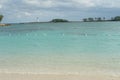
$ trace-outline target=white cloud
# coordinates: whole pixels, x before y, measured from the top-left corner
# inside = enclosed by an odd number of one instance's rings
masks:
[[[23,0],[23,2],[29,5],[31,5],[35,7],[35,6],[40,7],[46,8],[51,7],[54,5],[52,1],[53,0],[44,0],[46,1],[40,0]]]
[[[102,14],[104,15],[108,14],[109,16],[110,12],[111,11],[113,15],[114,14],[118,14],[116,13],[120,14],[119,12],[120,12],[119,10],[120,6],[120,0],[0,0],[0,13],[3,14],[8,18],[10,18],[5,20],[10,20],[10,19],[14,20],[18,18],[21,19],[19,18],[26,20],[26,18],[30,18],[27,20],[33,20],[34,17],[40,17],[41,20],[46,19],[54,18],[55,16],[55,18],[64,17],[62,18],[66,17],[70,18],[73,17],[73,19],[76,15],[79,18],[78,16],[80,15],[81,16],[90,16],[96,14],[94,15],[98,14]],[[107,11],[108,9],[109,13],[105,11]],[[114,11],[111,10],[116,10]],[[98,13],[99,12],[101,13]]]
[[[93,1],[91,0],[72,0],[74,4],[75,5],[79,7],[81,6],[82,7],[94,7],[95,5]]]
[[[7,6],[10,2],[12,6],[12,1],[13,2],[16,2],[14,3],[13,4],[18,4],[18,6],[24,5],[24,3],[27,7],[29,4],[29,6],[42,8],[46,8],[61,7],[78,7],[79,8],[81,7],[84,8],[82,7],[87,8],[91,7],[89,8],[94,7],[103,7],[107,8],[105,7],[110,8],[120,8],[120,0],[20,0],[22,1],[14,0],[0,0],[0,5]]]
[[[109,8],[114,7],[112,8],[116,7],[114,8],[120,8],[120,4],[119,6],[120,2],[120,0],[23,0],[23,2],[29,5],[32,5],[33,7],[37,6],[38,7],[46,8],[53,7],[59,7],[63,6],[66,7],[64,6],[71,7],[86,7],[84,8],[88,7],[86,8],[91,7],[107,7],[107,8],[111,7]]]
[[[104,1],[98,0],[96,3],[96,5],[99,5],[100,7],[113,8],[120,8],[120,0],[102,0]]]
[[[120,0],[72,0],[74,4],[75,2],[75,4],[80,6],[83,7],[81,6],[86,7],[95,7],[108,8],[120,8]]]
[[[0,10],[2,7],[2,5],[0,5]]]
[[[27,16],[31,16],[32,14],[28,12],[24,12],[25,15]]]

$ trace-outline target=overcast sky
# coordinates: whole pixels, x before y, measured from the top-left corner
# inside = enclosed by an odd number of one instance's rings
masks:
[[[39,17],[39,20],[42,21],[48,21],[54,18],[64,18],[70,20],[80,20],[85,17],[113,17],[119,15],[120,15],[120,0],[0,0],[0,14],[3,14],[4,16],[3,23],[25,22],[36,21],[36,17]]]

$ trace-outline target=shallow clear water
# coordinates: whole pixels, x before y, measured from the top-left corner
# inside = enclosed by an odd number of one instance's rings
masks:
[[[120,72],[120,23],[118,22],[89,22],[81,23],[83,22],[79,23],[46,23],[26,24],[16,24],[11,26],[5,27],[0,27],[0,71],[3,72],[22,72],[43,73],[71,73],[90,72],[90,71],[97,72],[101,72],[99,71],[107,72],[111,72],[116,73]]]

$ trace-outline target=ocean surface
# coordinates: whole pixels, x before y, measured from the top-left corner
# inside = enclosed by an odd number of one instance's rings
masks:
[[[45,74],[88,74],[92,73],[97,74],[101,73],[108,74],[120,75],[120,22],[76,22],[72,23],[45,23],[25,24],[14,24],[10,26],[2,27],[0,27],[0,72],[3,73],[9,72],[10,73],[24,73]]]

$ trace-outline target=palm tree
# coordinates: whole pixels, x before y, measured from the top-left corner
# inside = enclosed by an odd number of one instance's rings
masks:
[[[0,15],[0,23],[2,21],[3,17],[3,15]]]

